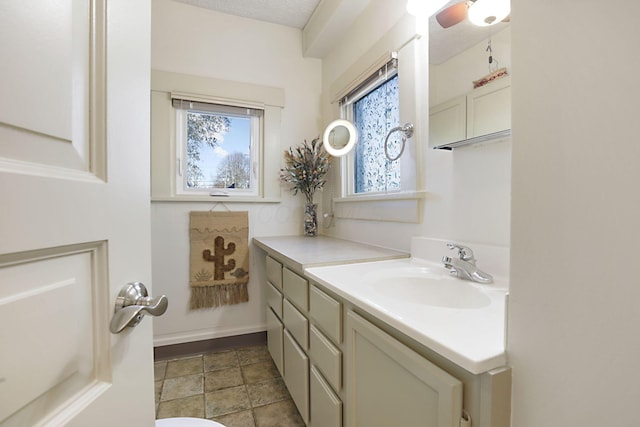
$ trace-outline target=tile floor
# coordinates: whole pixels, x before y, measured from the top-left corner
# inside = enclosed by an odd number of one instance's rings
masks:
[[[269,354],[266,346],[261,345],[201,354],[174,359],[155,361],[156,418],[181,417],[194,417],[211,419],[221,423],[228,427],[292,427],[305,426],[286,388],[282,379]]]

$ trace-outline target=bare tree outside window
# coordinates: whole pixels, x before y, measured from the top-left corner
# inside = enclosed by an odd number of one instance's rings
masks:
[[[249,188],[250,182],[250,159],[248,155],[240,152],[235,152],[226,156],[218,167],[216,187],[231,188],[240,188],[245,189]]]
[[[230,128],[230,121],[228,117],[204,113],[194,112],[187,112],[187,187],[192,188],[202,187],[205,176],[203,170],[200,165],[203,149],[207,147],[214,149],[219,146],[220,141]]]
[[[232,115],[198,111],[188,111],[186,116],[187,138],[186,151],[187,165],[186,188],[191,189],[210,189],[214,188],[237,189],[251,189],[251,118]]]
[[[265,129],[272,129],[279,121],[279,112],[273,106],[273,120],[265,121],[265,107],[247,101],[228,99],[228,103],[219,103],[217,98],[210,98],[214,95],[195,95],[192,100],[186,94],[174,93],[171,102],[175,116],[175,137],[174,154],[175,168],[169,168],[175,173],[174,186],[175,196],[203,200],[211,196],[228,196],[251,200],[262,198],[264,188],[261,184],[263,176],[263,154]],[[272,163],[275,158],[271,152],[266,158]],[[266,188],[272,193],[273,187]]]

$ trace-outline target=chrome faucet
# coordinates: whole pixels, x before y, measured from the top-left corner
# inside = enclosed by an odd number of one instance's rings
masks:
[[[445,268],[449,269],[451,275],[461,279],[468,280],[484,284],[488,284],[493,282],[492,276],[480,270],[476,265],[476,260],[473,251],[468,247],[462,245],[449,242],[446,247],[451,250],[456,249],[458,250],[458,258],[452,258],[446,255],[442,258]]]

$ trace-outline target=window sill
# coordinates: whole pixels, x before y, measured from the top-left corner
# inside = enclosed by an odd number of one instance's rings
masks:
[[[267,197],[263,198],[254,196],[219,196],[197,195],[178,195],[180,196],[151,197],[151,202],[206,202],[213,203],[211,202],[230,203],[279,203],[282,199],[273,197]]]
[[[420,200],[426,198],[426,191],[412,191],[410,192],[379,193],[373,194],[366,194],[354,196],[348,196],[336,198],[333,199],[335,203],[352,202],[382,201],[411,200]]]
[[[336,218],[391,222],[410,223],[420,223],[422,219],[421,216],[421,202],[426,196],[426,192],[422,191],[416,191],[414,192],[406,192],[351,196],[337,198],[333,199],[334,207],[334,214]]]

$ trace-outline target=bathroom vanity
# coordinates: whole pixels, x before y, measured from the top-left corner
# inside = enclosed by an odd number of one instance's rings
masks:
[[[416,317],[417,324],[405,323],[402,305],[383,307],[384,294],[375,295],[357,285],[368,277],[384,277],[384,271],[411,263],[409,254],[322,236],[314,238],[292,237],[254,238],[254,243],[265,252],[268,348],[300,413],[307,425],[315,427],[348,426],[459,426],[504,427],[509,426],[511,374],[504,357],[504,341],[497,339],[499,332],[485,335],[488,346],[482,344],[483,335],[478,336],[473,329],[460,331],[461,325],[453,322],[444,331],[449,338],[431,339],[430,334],[437,335],[438,328],[417,325],[426,317],[427,323],[443,323],[443,316],[451,311],[441,307]],[[500,316],[500,292],[496,292],[495,301],[490,305],[493,318],[483,329],[505,328],[496,316]],[[463,317],[481,329],[483,320]],[[446,339],[465,341],[460,349]],[[390,289],[394,286],[394,280],[388,280]],[[471,342],[464,337],[467,332],[471,338]]]

